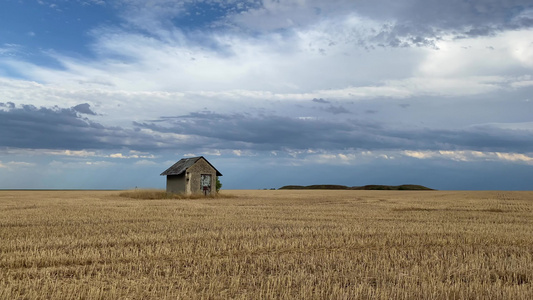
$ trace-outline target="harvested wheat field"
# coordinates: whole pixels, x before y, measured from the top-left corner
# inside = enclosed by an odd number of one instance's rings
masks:
[[[121,192],[103,191],[0,191],[0,299],[307,299],[533,299],[533,192],[353,191],[269,191],[223,191],[224,198],[190,199],[138,199],[120,196]]]

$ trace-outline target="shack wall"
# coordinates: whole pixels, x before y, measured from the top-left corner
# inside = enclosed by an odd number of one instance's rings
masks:
[[[193,165],[187,170],[188,178],[189,178],[188,185],[188,194],[204,193],[201,186],[201,174],[207,174],[211,175],[211,189],[208,194],[215,193],[216,191],[216,170],[204,159],[200,159]]]
[[[185,174],[181,174],[183,175],[167,175],[166,188],[167,193],[177,193],[175,194],[182,193],[187,193],[186,180]]]

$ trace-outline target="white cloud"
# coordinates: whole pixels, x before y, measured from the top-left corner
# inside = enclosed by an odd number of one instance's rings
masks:
[[[36,165],[34,163],[22,162],[10,161],[12,162],[6,163],[10,166],[27,167],[32,167]]]
[[[533,154],[528,155],[519,153],[486,152],[478,151],[402,151],[403,155],[419,159],[449,159],[455,161],[461,161],[465,162],[476,161],[505,161],[519,163],[524,163],[529,165],[533,165]]]
[[[414,58],[424,52],[418,49],[403,49],[367,51],[344,45],[333,54],[325,57],[310,53],[305,45],[313,42],[315,38],[306,33],[298,37],[281,38],[273,36],[264,40],[249,40],[238,36],[217,38],[219,42],[228,46],[234,54],[224,55],[211,50],[166,43],[125,34],[117,39],[101,40],[102,62],[83,61],[57,56],[67,69],[61,71],[44,68],[21,62],[12,62],[11,66],[44,84],[3,79],[0,84],[12,88],[2,91],[4,101],[15,101],[19,103],[68,104],[72,106],[82,102],[94,103],[93,107],[116,117],[115,123],[139,113],[138,107],[143,107],[142,115],[154,117],[183,106],[190,109],[200,103],[206,107],[216,105],[217,99],[234,100],[226,104],[237,106],[252,99],[261,101],[270,100],[301,101],[317,98],[353,100],[383,98],[404,98],[430,95],[457,96],[491,93],[510,83],[517,87],[529,86],[529,80],[491,75],[473,74],[469,70],[481,71],[488,62],[497,61],[496,69],[509,68],[510,56],[501,51],[499,59],[494,59],[489,49],[486,56],[480,55],[480,51],[471,51],[460,48],[463,41],[445,41],[452,50],[425,50],[427,58],[420,66],[420,74],[408,71],[418,64]],[[124,63],[106,58],[107,54],[127,54],[132,62]],[[285,47],[295,40],[300,42],[299,47]],[[522,65],[515,60],[514,68]],[[148,98],[152,105],[145,105]]]
[[[58,150],[56,151],[50,151],[47,153],[54,155],[76,156],[79,157],[90,157],[97,156],[96,152],[92,151],[80,150]]]
[[[86,160],[85,165],[90,166],[111,166],[115,164],[107,161],[87,161]]]
[[[533,158],[532,156],[528,156],[524,154],[512,153],[495,153],[498,158],[504,160],[516,162],[525,162],[529,164],[533,164]]]
[[[521,81],[513,82],[511,85],[514,87],[518,88],[522,87],[526,87],[533,86],[533,80],[525,80]]]
[[[313,164],[336,165],[354,165],[373,161],[390,160],[395,158],[395,151],[370,151],[348,150],[340,153],[336,151],[315,150],[313,151],[290,151],[288,154],[297,160],[299,164]]]
[[[438,50],[426,49],[427,55],[419,68],[420,77],[428,77],[455,78],[485,76],[492,74],[516,74],[521,76],[522,68],[533,68],[533,45],[531,41],[528,37],[533,34],[533,30],[529,29],[524,29],[517,31],[506,31],[493,36],[458,39],[447,37],[437,43]]]
[[[471,154],[470,151],[444,151],[440,150],[442,151],[438,151],[438,154],[443,157],[456,161],[469,161],[470,159],[468,154]]]
[[[257,153],[253,152],[253,151],[237,149],[233,149],[235,150],[229,150],[228,154],[230,154],[230,153],[235,156],[242,157],[257,156]],[[225,151],[224,153],[226,153]]]
[[[222,154],[220,150],[208,150],[210,151],[205,151],[201,153],[202,155],[211,156],[221,156]]]
[[[0,168],[8,169],[10,170],[24,168],[34,167],[37,164],[27,162],[19,161],[11,161],[4,163],[1,160],[0,162]]]
[[[403,154],[409,157],[412,157],[420,159],[426,159],[435,157],[437,154],[436,152],[426,151],[413,151],[409,150],[407,151],[403,151]]]
[[[114,153],[109,155],[108,157],[112,158],[127,159],[138,159],[136,158],[151,159],[156,157],[154,155],[141,152],[137,151],[130,151],[130,153],[129,155],[125,155],[121,153]]]
[[[94,161],[90,160],[74,161],[63,161],[53,160],[47,165],[52,168],[51,169],[55,171],[60,172],[65,169],[82,169],[88,167],[92,168],[93,167],[108,167],[113,166],[116,164],[115,163],[107,161]]]
[[[530,131],[533,135],[533,122],[507,122],[505,123],[495,123],[479,124],[482,125],[486,125],[491,127],[504,129],[523,130]]]
[[[50,155],[55,156],[63,156],[72,159],[106,158],[131,159],[142,159],[146,160],[155,159],[155,155],[148,152],[144,152],[131,150],[126,154],[122,153],[107,153],[101,150],[96,151],[82,150],[61,150],[39,149],[24,149],[13,148],[9,149],[4,149],[0,155],[30,156],[33,157],[45,157]],[[10,165],[29,166],[33,166],[33,163],[19,162],[11,162],[6,165]]]
[[[149,160],[140,160],[136,162],[135,161],[135,165],[145,166],[156,165],[158,164],[153,161]]]
[[[9,60],[3,62],[33,80],[66,88],[85,89],[90,88],[132,91],[160,91],[219,92],[236,90],[255,91],[267,91],[273,93],[308,93],[314,90],[341,89],[347,86],[361,86],[361,82],[371,79],[393,79],[400,75],[409,74],[410,64],[417,60],[418,53],[417,49],[392,51],[382,50],[367,51],[354,43],[359,37],[353,34],[365,27],[369,31],[378,24],[367,25],[371,21],[349,16],[338,21],[324,21],[307,28],[297,29],[294,34],[283,35],[275,33],[266,34],[253,38],[237,34],[205,34],[204,38],[217,46],[209,48],[197,43],[178,33],[172,40],[161,40],[116,29],[100,29],[93,32],[96,42],[93,48],[98,54],[98,61],[76,59],[56,53],[47,53],[63,66],[64,70],[44,68],[21,61]]]
[[[533,69],[533,41],[527,37],[533,34],[531,30],[528,31],[510,32],[509,35],[510,42],[513,46],[509,48],[514,58],[518,60],[523,65]]]
[[[173,34],[172,38],[162,39],[120,30],[101,27],[94,30],[96,59],[77,59],[56,53],[47,53],[63,66],[62,70],[52,69],[13,59],[4,59],[3,62],[34,81],[0,78],[0,99],[20,104],[72,106],[87,102],[99,115],[91,118],[103,124],[130,127],[132,121],[144,121],[166,115],[182,115],[205,108],[215,111],[227,111],[260,109],[268,105],[283,112],[283,107],[272,101],[297,102],[318,98],[348,101],[382,99],[405,99],[428,96],[456,97],[494,93],[507,87],[524,88],[531,86],[531,80],[517,70],[528,66],[530,51],[526,38],[532,31],[505,32],[492,37],[457,39],[446,38],[438,43],[439,50],[423,48],[365,48],[357,42],[366,39],[384,24],[353,14],[342,14],[337,18],[318,18],[304,26],[293,27],[289,33],[263,33],[256,37],[245,36],[241,32],[205,33],[205,39],[216,46],[203,45],[174,29],[165,29]],[[269,3],[265,11],[291,10],[303,4],[295,2]],[[156,5],[161,9],[169,5],[178,11],[180,7],[163,1]],[[135,2],[138,7],[149,5]]]

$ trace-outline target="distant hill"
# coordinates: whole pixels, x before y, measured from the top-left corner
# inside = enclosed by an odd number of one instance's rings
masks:
[[[312,185],[306,186],[292,185],[288,185],[280,188],[278,189],[293,190],[312,189],[318,189],[337,190],[345,190],[350,189],[349,187],[341,185]]]
[[[395,186],[381,185],[372,185],[358,186],[350,187],[342,185],[311,185],[307,186],[291,185],[284,186],[278,189],[283,190],[434,190],[424,186],[418,185],[406,184],[404,185]]]

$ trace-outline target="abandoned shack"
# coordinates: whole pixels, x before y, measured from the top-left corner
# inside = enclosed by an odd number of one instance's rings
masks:
[[[202,156],[199,157],[183,158],[159,175],[167,175],[166,186],[166,190],[168,193],[195,194],[201,194],[208,195],[212,193],[212,191],[216,192],[216,176],[222,176],[222,174]]]

